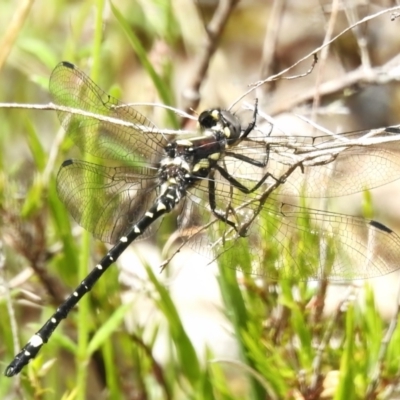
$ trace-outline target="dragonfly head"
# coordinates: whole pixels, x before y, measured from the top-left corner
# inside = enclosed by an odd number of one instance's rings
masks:
[[[199,115],[198,121],[201,131],[211,131],[211,133],[219,133],[223,135],[227,140],[228,145],[232,145],[240,138],[241,132],[241,125],[239,119],[235,115],[228,111],[219,109],[210,109],[203,112]]]

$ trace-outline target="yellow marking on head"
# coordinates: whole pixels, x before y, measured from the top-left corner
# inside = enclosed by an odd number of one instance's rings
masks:
[[[220,113],[219,110],[215,110],[217,109],[214,110],[209,114],[214,118],[212,119],[219,120]]]
[[[225,127],[223,131],[224,131],[224,133],[225,137],[230,138],[231,134],[231,132],[229,128],[227,127]]]

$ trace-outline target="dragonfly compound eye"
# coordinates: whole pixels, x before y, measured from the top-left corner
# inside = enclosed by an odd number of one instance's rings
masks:
[[[204,111],[199,115],[198,122],[199,124],[202,129],[211,129],[215,127],[221,119],[221,115],[220,117],[221,111],[218,109],[211,109],[209,110]]]

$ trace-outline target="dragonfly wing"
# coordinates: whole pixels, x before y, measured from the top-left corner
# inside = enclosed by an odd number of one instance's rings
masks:
[[[391,273],[398,269],[398,261],[400,254],[400,237],[385,226],[375,221],[339,214],[304,208],[280,202],[271,197],[263,206],[262,210],[243,236],[239,235],[235,230],[224,227],[218,221],[213,228],[217,232],[224,232],[221,239],[216,232],[212,246],[217,257],[223,254],[227,257],[227,264],[238,270],[276,280],[280,279],[299,280],[319,280],[325,278],[330,280],[343,281],[372,278]],[[253,214],[254,209],[243,210],[242,214],[247,211],[248,221]]]
[[[267,137],[264,141],[259,139],[255,142],[250,141],[244,141],[231,152],[260,161],[264,158],[268,162],[260,174],[261,169],[249,164],[244,164],[232,158],[229,162],[231,166],[231,171],[238,171],[243,180],[249,180],[244,186],[249,186],[267,173],[277,178],[286,170],[288,165],[304,160],[302,168],[294,172],[281,189],[280,193],[286,196],[302,196],[310,198],[343,196],[378,187],[394,181],[400,178],[400,136],[398,141],[368,145],[368,134],[372,131],[359,131],[319,137],[304,136],[280,137]],[[375,139],[389,140],[395,136],[383,128],[378,133],[371,137]],[[346,143],[354,143],[348,147]],[[358,140],[360,145],[354,145]],[[271,183],[271,178],[266,183]],[[268,141],[274,143],[268,145]]]
[[[157,131],[155,126],[145,117],[131,107],[123,104],[102,90],[87,76],[73,65],[67,62],[61,62],[54,70],[51,76],[49,86],[54,102],[59,105],[81,110],[83,114],[61,111],[57,111],[61,123],[68,135],[81,150],[100,158],[122,161],[129,163],[156,161],[155,158],[163,154],[163,149],[167,142],[165,138]],[[113,123],[112,119],[128,122],[133,126],[126,127]],[[111,120],[101,120],[91,115],[84,115],[84,113],[95,114]]]
[[[315,159],[311,165],[303,167],[303,171],[298,170],[287,182],[284,188],[282,189],[281,194],[292,196],[298,196],[302,195],[309,198],[326,197],[335,197],[348,195],[381,186],[394,181],[400,178],[400,152],[389,148],[388,143],[373,147],[352,147],[342,151],[337,157],[332,159],[324,165],[324,163],[318,164],[318,159]]]
[[[157,169],[145,167],[106,167],[79,160],[68,160],[63,163],[57,177],[57,190],[60,198],[76,221],[84,228],[90,232],[97,238],[105,242],[114,243],[127,233],[127,232],[143,215],[152,204],[157,193],[155,187],[157,183],[156,175]]]

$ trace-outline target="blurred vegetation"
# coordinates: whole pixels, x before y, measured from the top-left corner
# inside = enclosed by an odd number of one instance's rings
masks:
[[[236,339],[229,358],[217,357],[211,345],[203,352],[196,347],[165,284],[147,267],[147,286],[141,293],[163,317],[167,332],[167,356],[158,361],[155,348],[162,329],[157,323],[146,325],[140,317],[129,330],[124,322],[127,315],[147,313],[138,301],[122,302],[117,268],[111,268],[103,279],[59,328],[34,361],[17,377],[10,379],[0,375],[0,397],[36,399],[314,399],[320,398],[364,399],[375,372],[380,374],[370,398],[396,398],[395,389],[399,382],[400,351],[398,345],[400,330],[395,330],[382,365],[377,363],[387,324],[378,313],[372,289],[366,288],[362,307],[350,304],[344,313],[337,306],[331,316],[322,318],[309,303],[315,294],[315,287],[296,282],[265,282],[253,276],[238,277],[221,256],[218,279],[222,300],[221,306],[229,336]],[[204,26],[215,12],[215,2],[186,0],[90,1],[37,0],[17,25],[14,41],[8,27],[25,3],[7,0],[0,3],[0,39],[4,39],[2,49],[11,48],[0,68],[0,102],[43,103],[49,102],[48,79],[53,68],[61,60],[71,61],[89,74],[104,89],[127,102],[152,102],[184,107],[187,86],[203,46],[205,35]],[[0,358],[3,371],[15,353],[11,318],[16,317],[18,338],[22,346],[51,314],[63,298],[85,275],[106,250],[104,245],[90,240],[90,235],[76,230],[55,192],[55,175],[61,162],[71,151],[71,143],[56,143],[60,127],[54,112],[0,108],[0,198],[2,251],[6,261],[0,275],[10,288],[11,302],[7,303],[7,291],[0,290]],[[231,14],[201,86],[199,110],[215,105],[226,107],[247,90],[249,84],[285,68],[323,43],[332,2],[309,2],[298,6],[287,3],[275,20],[278,30],[272,56],[267,64],[266,30],[273,22],[270,18],[279,2],[242,1]],[[351,87],[324,95],[318,120],[335,130],[364,129],[398,122],[399,93],[396,84],[374,85],[360,82]],[[266,85],[257,95],[262,98],[261,109],[268,113],[308,110],[312,98],[298,103],[295,110],[286,110],[285,105],[314,87],[317,78],[312,74],[305,78]],[[398,20],[391,23],[388,14],[361,27],[369,41],[371,61],[375,67],[383,64],[399,51]],[[355,38],[350,33],[333,45],[323,77],[324,81],[338,79],[360,67],[360,56]],[[178,127],[180,122],[176,116],[153,107],[146,107],[144,113],[159,126]],[[358,18],[387,7],[386,1],[377,1],[353,7]],[[340,10],[336,33],[349,25],[345,12]],[[291,74],[306,72],[312,61],[296,68]],[[371,213],[373,200],[367,197],[365,208]],[[384,220],[393,216],[377,209]],[[318,300],[325,301],[323,289]]]

